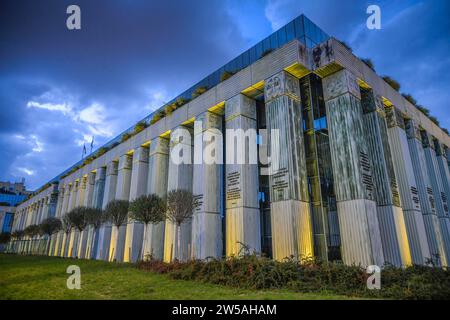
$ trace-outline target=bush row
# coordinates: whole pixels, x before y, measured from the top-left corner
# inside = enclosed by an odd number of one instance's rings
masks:
[[[168,274],[172,279],[192,280],[247,289],[288,289],[300,292],[325,292],[356,297],[386,298],[397,299],[450,299],[450,271],[442,269],[420,266],[413,266],[402,269],[386,265],[381,272],[381,290],[367,290],[367,280],[370,275],[361,266],[348,266],[338,263],[326,263],[314,260],[306,260],[301,263],[293,259],[287,259],[281,263],[267,258],[250,255],[239,258],[233,257],[223,260],[195,261],[166,263],[154,260],[138,263],[138,268],[163,274]]]

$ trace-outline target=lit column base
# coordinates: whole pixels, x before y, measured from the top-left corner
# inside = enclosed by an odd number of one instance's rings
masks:
[[[99,260],[109,261],[109,252],[111,237],[111,225],[102,225],[99,230],[98,247],[97,252],[96,259]]]
[[[424,265],[430,257],[430,255],[423,218],[421,211],[415,210],[404,210],[404,214],[405,222],[408,233],[408,237],[410,246],[412,262],[415,264]]]
[[[261,245],[260,238],[261,240],[260,223],[260,211],[256,208],[249,208],[239,207],[235,208],[227,208],[226,225],[226,256],[238,256],[245,253],[243,245],[249,248],[250,253],[256,252],[258,255],[261,251]]]
[[[192,250],[195,259],[205,259],[209,257],[218,258],[222,257],[222,220],[219,213],[213,212],[214,213],[206,212],[196,212],[193,217],[193,229]]]
[[[362,199],[343,201],[337,203],[337,207],[339,218],[339,223],[341,234],[341,243],[342,257],[345,264],[350,265],[358,265],[367,266],[371,265],[384,266],[384,259],[382,253],[382,246],[379,231],[379,227],[376,214],[376,205],[374,201]]]
[[[274,260],[281,261],[292,256],[298,260],[309,258],[313,256],[313,246],[312,229],[310,215],[310,203],[294,200],[271,202],[272,248]]]
[[[380,225],[380,232],[385,262],[393,265],[397,267],[408,266],[412,264],[405,222],[402,208],[391,205],[377,207],[378,220]]]
[[[141,223],[132,221],[128,223],[126,227],[126,234],[124,258],[124,262],[135,262],[139,260],[144,258],[140,256],[143,243],[143,235],[144,225]]]

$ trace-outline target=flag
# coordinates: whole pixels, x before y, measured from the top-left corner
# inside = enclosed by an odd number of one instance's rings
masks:
[[[94,142],[94,136],[92,136],[92,138],[90,146],[90,152],[92,153]]]
[[[87,150],[86,152],[86,148],[85,144],[83,144],[83,149],[82,158],[83,160],[85,153],[86,155]]]

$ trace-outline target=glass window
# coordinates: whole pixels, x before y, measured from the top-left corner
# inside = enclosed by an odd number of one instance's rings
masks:
[[[244,68],[248,66],[250,64],[249,61],[249,52],[247,49],[247,51],[243,53],[242,58],[242,63]]]
[[[263,41],[263,52],[266,52],[270,50],[271,48],[271,42],[269,36],[267,39],[266,37]]]
[[[258,43],[256,46],[256,57],[257,59],[261,58],[263,52],[263,48],[262,43]]]
[[[296,38],[299,39],[304,36],[303,19],[302,15],[301,17],[299,17],[294,21],[295,33]]]
[[[277,33],[275,33],[270,36],[270,40],[271,48],[275,50],[276,49],[278,48],[278,38]]]
[[[295,38],[294,23],[295,22],[290,22],[286,27],[286,33],[287,39],[286,37],[287,43]]]
[[[286,45],[286,28],[284,27],[277,32],[278,34],[278,42],[279,46],[277,47],[280,47],[284,45],[285,43]]]

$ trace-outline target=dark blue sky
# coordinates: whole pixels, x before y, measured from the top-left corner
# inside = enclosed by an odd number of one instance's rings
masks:
[[[325,31],[351,45],[356,55],[373,59],[379,75],[389,74],[403,85],[400,91],[410,93],[423,105],[428,107],[444,127],[450,128],[450,74],[450,1],[378,1],[232,0],[150,1],[138,0],[78,1],[49,0],[45,1],[1,0],[0,7],[0,180],[18,180],[24,176],[30,190],[37,188],[80,159],[84,142],[88,145],[94,134],[96,148],[136,122],[152,111],[272,32],[303,13]],[[71,4],[80,5],[82,14],[82,31],[69,31],[66,27],[66,7]],[[366,28],[366,9],[369,4],[378,4],[382,11],[382,29],[373,31]]]

